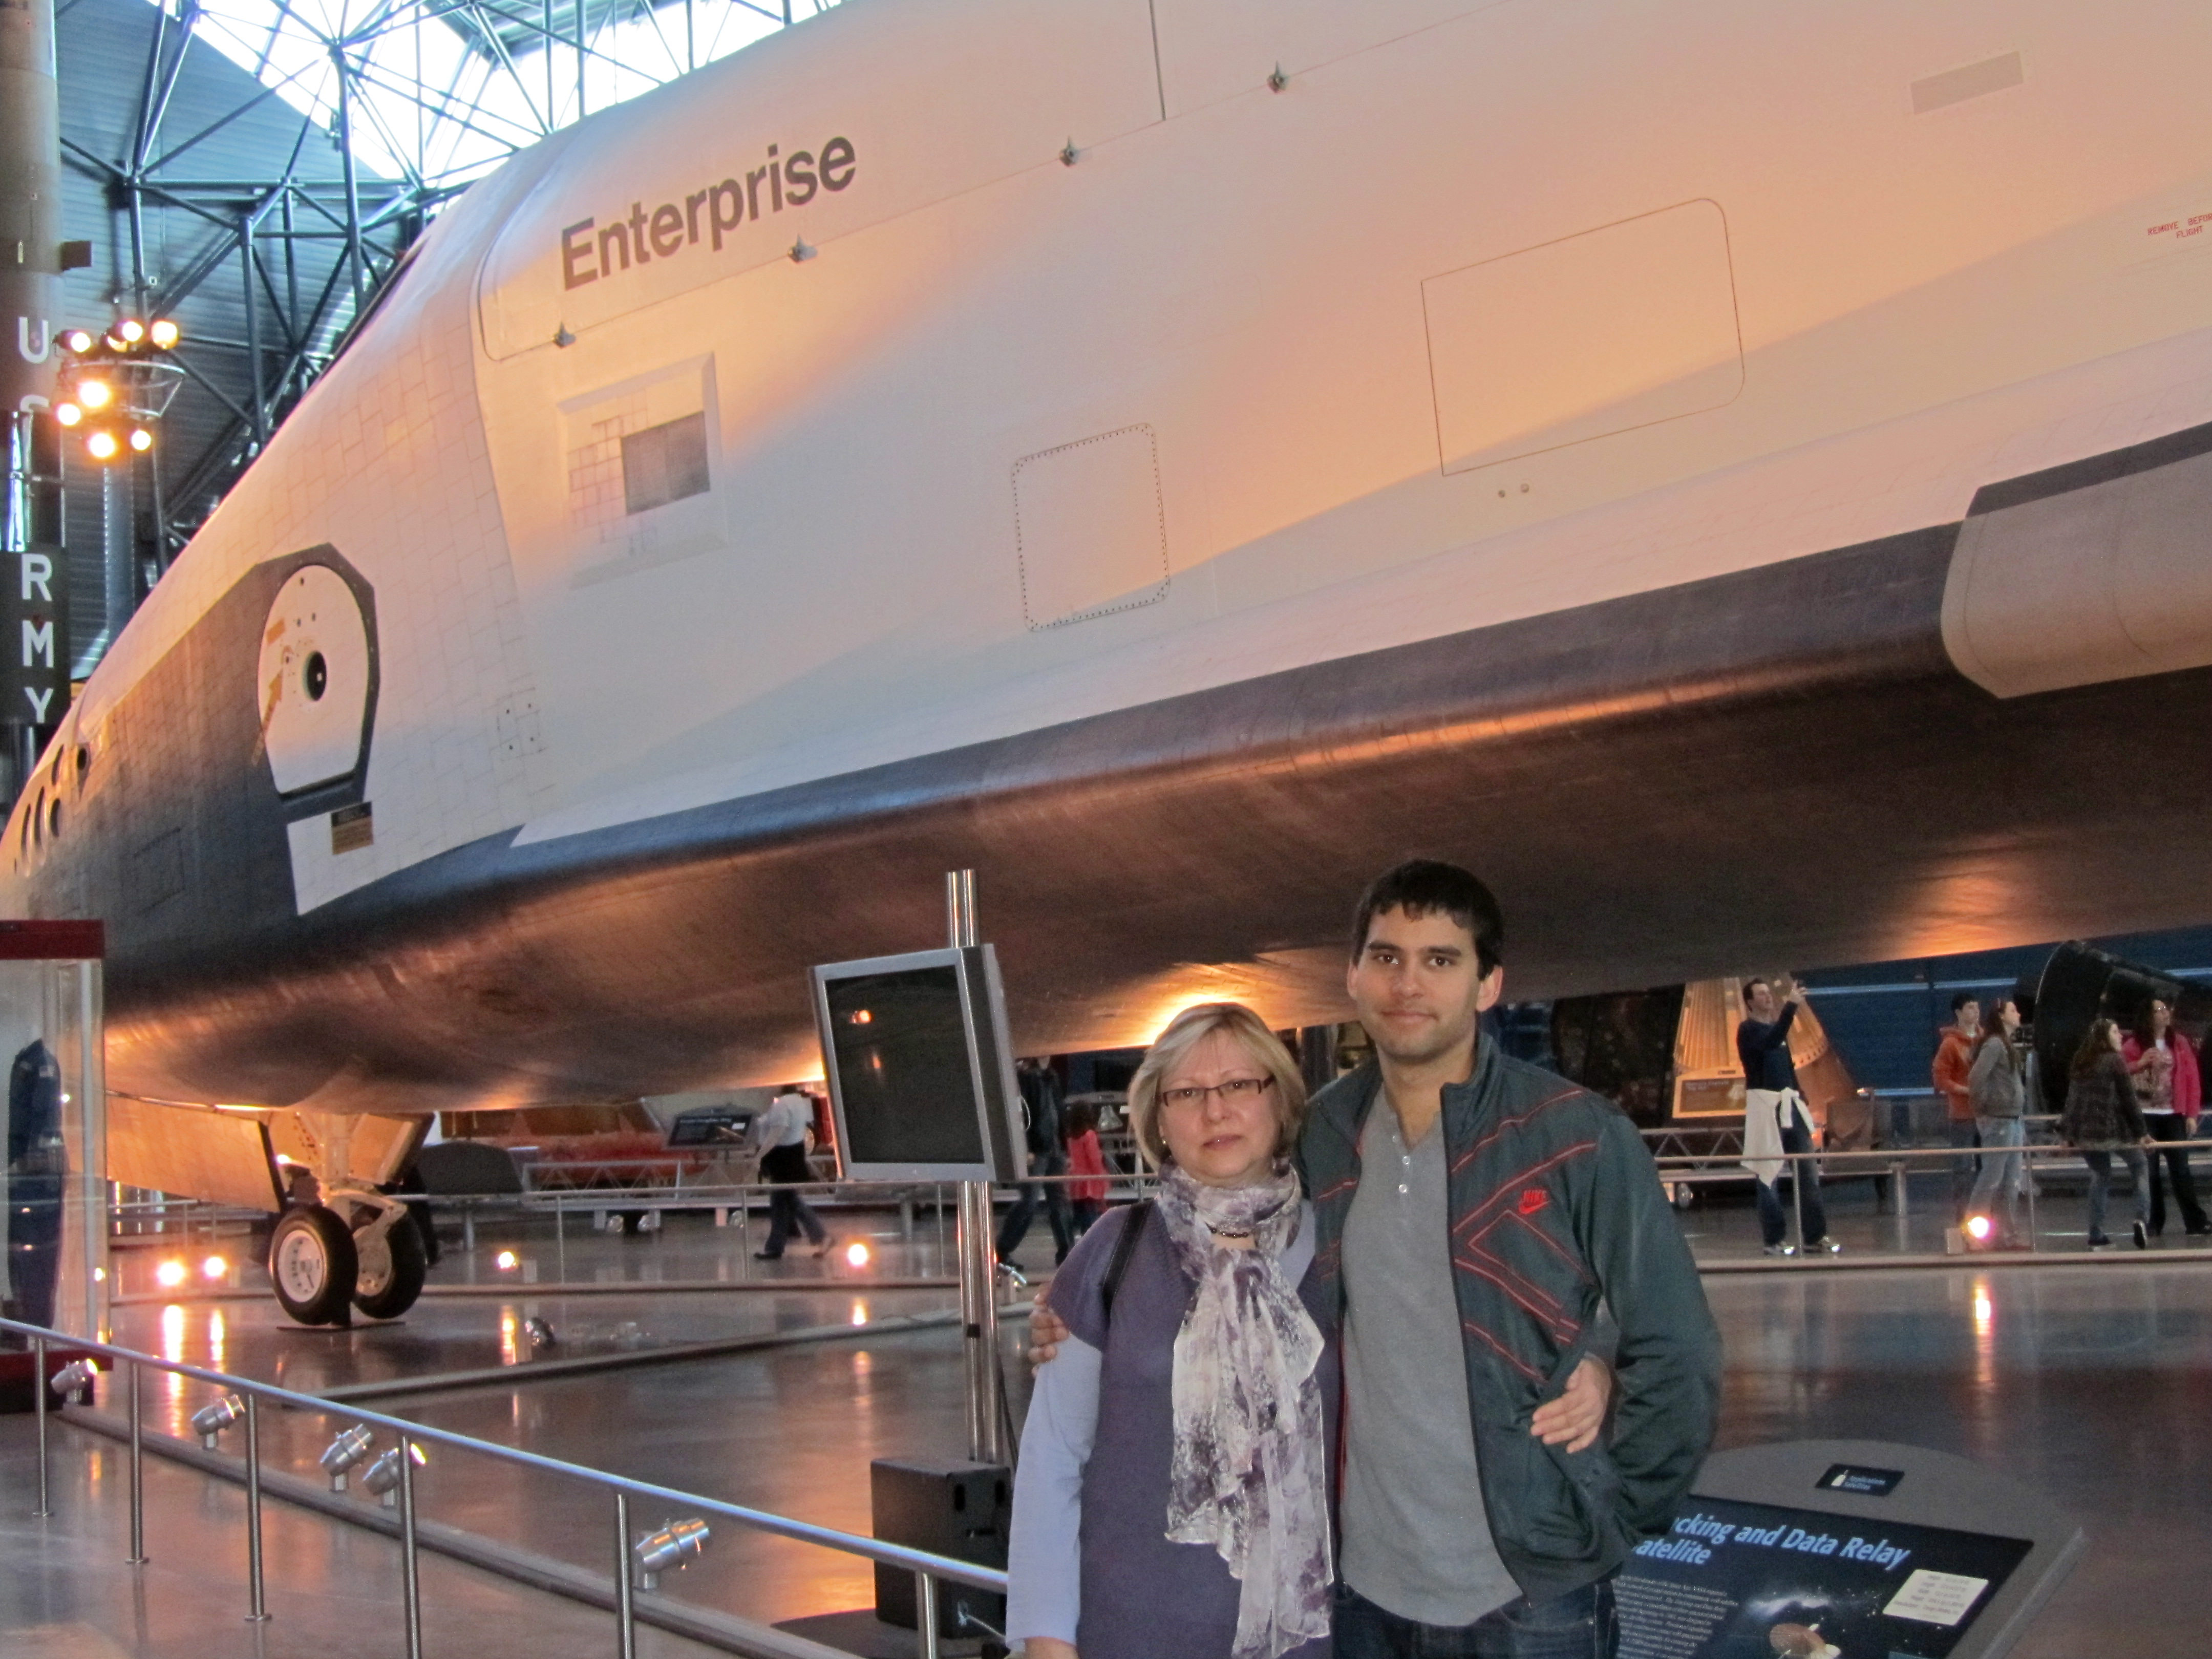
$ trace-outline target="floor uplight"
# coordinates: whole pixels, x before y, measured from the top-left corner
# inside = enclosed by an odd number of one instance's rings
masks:
[[[173,1289],[182,1285],[188,1275],[185,1262],[172,1260],[161,1262],[156,1268],[155,1276],[158,1284],[164,1288]]]

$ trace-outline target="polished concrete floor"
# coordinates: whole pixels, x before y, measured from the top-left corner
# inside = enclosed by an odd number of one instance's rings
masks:
[[[2095,1262],[1713,1276],[1707,1283],[1729,1348],[1723,1444],[1817,1436],[1901,1439],[1990,1461],[2075,1511],[2089,1531],[2090,1552],[2017,1652],[2026,1659],[2118,1659],[2198,1651],[2212,1626],[2204,1565],[2212,1462],[2212,1256],[2179,1250]],[[868,1461],[889,1455],[956,1455],[964,1449],[957,1340],[951,1329],[872,1335],[565,1378],[532,1378],[519,1324],[533,1315],[554,1324],[564,1352],[632,1349],[773,1329],[836,1325],[951,1306],[945,1290],[874,1291],[844,1267],[793,1257],[774,1266],[776,1291],[564,1296],[551,1287],[541,1236],[483,1225],[472,1261],[450,1256],[437,1280],[514,1281],[511,1297],[425,1298],[403,1323],[329,1334],[296,1331],[258,1298],[131,1305],[118,1311],[120,1340],[310,1390],[385,1376],[511,1364],[514,1381],[408,1398],[382,1408],[487,1440],[859,1532],[868,1530]],[[0,1579],[0,1652],[32,1652],[28,1629],[95,1632],[87,1654],[397,1653],[395,1549],[383,1540],[271,1508],[270,1557],[277,1619],[256,1635],[242,1625],[241,1509],[235,1488],[161,1466],[149,1531],[155,1566],[138,1575],[120,1565],[121,1467],[112,1445],[65,1429],[57,1437],[57,1520],[29,1521],[28,1420],[0,1419],[0,1545],[17,1568]],[[610,1521],[605,1498],[562,1479],[462,1455],[437,1455],[421,1479],[424,1515],[589,1567],[603,1568]],[[861,1605],[871,1598],[868,1571],[850,1557],[721,1528],[702,1562],[669,1587],[687,1600],[770,1621]],[[441,1563],[430,1568],[431,1652],[489,1659],[511,1650],[543,1656],[610,1651],[606,1616]],[[711,1279],[731,1265],[736,1235],[680,1218],[659,1237],[570,1236],[562,1243],[568,1279]],[[271,1414],[264,1440],[273,1464],[304,1473],[347,1414]],[[934,1272],[927,1236],[908,1254],[889,1217],[848,1218],[848,1231],[878,1231],[877,1273]],[[149,1382],[149,1425],[178,1428],[209,1391]],[[1051,1245],[1040,1226],[1024,1258],[1048,1267]],[[185,1641],[201,1624],[230,1646]],[[1018,1411],[1026,1389],[1009,1343]],[[691,1650],[660,1636],[648,1654]],[[544,1290],[518,1282],[534,1260]]]

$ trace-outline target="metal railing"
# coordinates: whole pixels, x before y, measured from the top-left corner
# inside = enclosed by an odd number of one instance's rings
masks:
[[[1807,1183],[1795,1177],[1798,1169],[1810,1164],[1822,1186],[1840,1180],[1872,1178],[1887,1183],[1887,1207],[1896,1235],[1896,1252],[1909,1253],[1908,1231],[1911,1211],[1911,1179],[1915,1175],[1949,1175],[1962,1186],[1961,1166],[1978,1174],[1981,1159],[2016,1155],[2021,1162],[2019,1200],[2026,1212],[2025,1249],[2029,1255],[2045,1252],[2045,1232],[2039,1210],[2060,1184],[2051,1176],[2088,1176],[2081,1149],[2053,1140],[2010,1148],[1960,1146],[1875,1148],[1771,1154],[1756,1161],[1782,1164],[1789,1186],[1798,1239],[1802,1240]],[[1741,1184],[1755,1178],[1740,1146],[1694,1154],[1672,1154],[1654,1158],[1662,1182],[1671,1188]],[[2147,1159],[2177,1150],[2191,1158],[2212,1152],[2212,1138],[2150,1144],[2141,1148]],[[1945,1252],[1990,1248],[1960,1237]],[[2055,1123],[2056,1119],[2029,1119],[2031,1127]],[[2002,1207],[2003,1194],[1994,1194],[1997,1206]]]
[[[268,1619],[261,1535],[262,1472],[258,1413],[263,1404],[376,1426],[396,1435],[404,1622],[407,1659],[422,1659],[422,1617],[414,1468],[417,1442],[462,1451],[580,1482],[611,1496],[616,1553],[614,1583],[616,1650],[621,1659],[635,1659],[632,1498],[650,1498],[769,1534],[837,1551],[913,1572],[916,1580],[917,1650],[921,1659],[939,1659],[938,1586],[942,1580],[1004,1595],[1007,1575],[992,1568],[633,1479],[371,1411],[346,1407],[317,1396],[18,1321],[0,1319],[0,1329],[27,1339],[33,1354],[40,1517],[52,1515],[47,1356],[51,1348],[99,1357],[127,1374],[131,1565],[146,1564],[141,1376],[149,1370],[206,1384],[241,1401],[244,1431],[249,1621]]]

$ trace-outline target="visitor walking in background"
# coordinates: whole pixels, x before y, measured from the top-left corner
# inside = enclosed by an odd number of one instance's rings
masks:
[[[2110,1182],[2112,1155],[2117,1152],[2127,1164],[2133,1181],[2135,1207],[2132,1239],[2139,1250],[2148,1248],[2149,1194],[2145,1150],[2148,1138],[2123,1054],[2124,1037],[2115,1021],[2103,1018],[2094,1021],[2073,1059],[2061,1126],[2063,1139],[2080,1151],[2091,1173],[2088,1201],[2088,1247],[2095,1250],[2110,1243],[2103,1230]]]
[[[1980,1003],[1972,993],[1961,991],[1952,998],[1953,1024],[1943,1030],[1931,1070],[1935,1086],[1946,1101],[1948,1144],[1964,1153],[1981,1145],[1970,1097],[1969,1075],[1980,1025]],[[1967,1200],[1978,1178],[1978,1159],[1964,1155],[1951,1159],[1951,1182],[1955,1222],[1964,1221]]]
[[[1055,1176],[1066,1172],[1066,1157],[1062,1139],[1060,1096],[1057,1079],[1042,1059],[1023,1059],[1018,1063],[1017,1079],[1024,1106],[1029,1172],[1035,1176]],[[1026,1182],[1018,1186],[1016,1201],[1001,1224],[994,1246],[999,1261],[1010,1261],[1031,1224],[1041,1199],[1055,1242],[1055,1264],[1065,1261],[1073,1243],[1068,1195],[1060,1182]]]
[[[1840,1253],[1840,1245],[1827,1237],[1817,1161],[1809,1158],[1787,1158],[1784,1154],[1814,1152],[1816,1125],[1801,1092],[1788,1038],[1804,993],[1791,981],[1784,981],[1784,1001],[1778,1013],[1776,990],[1765,978],[1755,977],[1744,985],[1747,1016],[1736,1030],[1737,1052],[1747,1079],[1743,1164],[1755,1175],[1764,1252],[1770,1255],[1791,1255],[1796,1249],[1787,1243],[1787,1217],[1777,1188],[1784,1172],[1790,1176],[1799,1214],[1801,1243],[1807,1252]]]
[[[760,1174],[773,1188],[769,1200],[771,1223],[769,1235],[757,1260],[780,1260],[793,1233],[803,1230],[818,1256],[828,1255],[833,1242],[816,1213],[792,1188],[813,1180],[808,1160],[808,1142],[815,1121],[814,1099],[794,1085],[775,1097],[754,1130],[761,1149]]]
[[[1079,1238],[1099,1218],[1107,1193],[1106,1169],[1097,1130],[1097,1108],[1092,1102],[1070,1103],[1063,1115],[1063,1127],[1066,1135],[1066,1161],[1069,1176],[1078,1177],[1066,1183],[1073,1233]]]
[[[2008,998],[1997,1000],[1976,1048],[1969,1074],[1970,1099],[1982,1148],[1981,1170],[1968,1202],[1968,1225],[1977,1216],[1994,1220],[1991,1206],[2001,1193],[2005,1210],[1993,1241],[2002,1247],[2012,1248],[2017,1242],[2018,1203],[2024,1176],[2025,1073],[2023,1054],[2014,1040],[2021,1019],[2016,1004]]]
[[[2204,1235],[2208,1231],[2207,1218],[2196,1189],[2186,1147],[2170,1144],[2193,1139],[2201,1109],[2201,1079],[2197,1053],[2184,1035],[2172,1026],[2172,1006],[2162,999],[2153,999],[2138,1029],[2125,1040],[2123,1051],[2152,1147],[2149,1156],[2149,1232],[2154,1237],[2162,1235],[2166,1222],[2165,1175],[2170,1171],[2176,1203],[2189,1236]]]

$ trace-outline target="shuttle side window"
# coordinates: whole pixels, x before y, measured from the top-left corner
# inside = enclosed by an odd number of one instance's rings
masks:
[[[623,436],[621,442],[625,515],[633,515],[707,492],[710,487],[705,415],[700,411]]]

